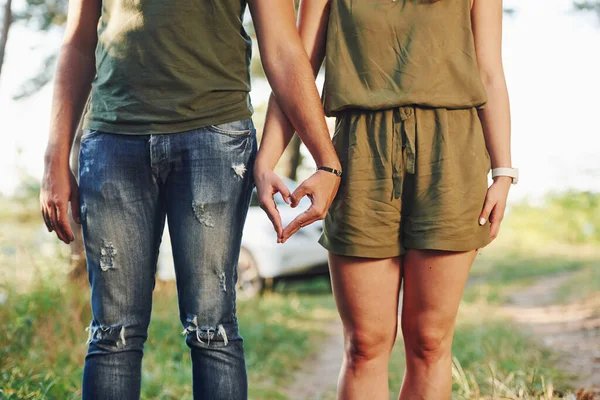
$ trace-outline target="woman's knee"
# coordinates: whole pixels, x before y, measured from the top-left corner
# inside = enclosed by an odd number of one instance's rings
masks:
[[[416,358],[428,364],[434,364],[451,355],[452,340],[453,332],[453,324],[443,323],[416,324],[403,321],[402,328],[407,357],[412,358]]]
[[[396,329],[386,329],[378,331],[372,330],[356,330],[346,333],[346,357],[352,366],[359,367],[364,364],[379,360],[387,364],[388,359],[396,337]]]

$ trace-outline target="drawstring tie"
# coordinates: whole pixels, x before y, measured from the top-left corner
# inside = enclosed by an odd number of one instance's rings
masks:
[[[392,156],[393,178],[394,199],[401,198],[403,178],[402,177],[402,170],[404,164],[407,172],[405,173],[415,174],[415,154],[416,132],[416,124],[415,111],[414,107],[408,106],[404,106],[394,109],[394,115],[393,152]]]

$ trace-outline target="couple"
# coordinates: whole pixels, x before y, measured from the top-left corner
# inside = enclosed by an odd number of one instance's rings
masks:
[[[451,391],[451,345],[458,306],[476,250],[487,245],[498,234],[510,185],[517,182],[516,170],[511,168],[509,105],[501,59],[502,0],[301,0],[297,30],[293,0],[248,0],[266,74],[272,89],[261,147],[258,152],[249,96],[251,41],[242,23],[246,0],[70,0],[66,35],[58,64],[41,202],[46,226],[67,244],[74,239],[67,218],[69,201],[74,219],[82,224],[91,288],[92,318],[83,378],[83,398],[125,400],[140,397],[142,352],[150,319],[157,257],[166,215],[172,240],[181,321],[192,356],[194,399],[247,399],[247,379],[242,341],[238,330],[235,298],[236,270],[243,225],[254,183],[262,206],[272,220],[279,242],[284,242],[300,228],[325,217],[321,244],[329,250],[333,292],[344,327],[345,355],[338,385],[339,399],[388,399],[388,359],[397,334],[400,286],[404,280],[401,321],[408,366],[399,399],[449,399]],[[316,161],[318,170],[291,194],[273,169],[296,130]],[[313,206],[284,228],[273,199],[279,192],[294,206],[306,195]],[[89,95],[80,152],[79,185],[67,166],[73,135]],[[313,80],[325,58],[326,72],[322,104]],[[323,114],[337,117],[334,137],[331,141]],[[491,166],[494,183],[488,188],[487,176]]]

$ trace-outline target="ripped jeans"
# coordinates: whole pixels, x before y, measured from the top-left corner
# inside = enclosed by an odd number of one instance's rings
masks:
[[[81,215],[91,293],[92,315],[83,378],[83,400],[136,400],[140,398],[142,355],[150,320],[158,252],[166,216],[172,244],[178,294],[179,314],[192,362],[194,399],[234,400],[247,398],[247,379],[242,338],[238,331],[235,290],[240,243],[253,185],[253,164],[257,149],[255,128],[249,119],[181,133],[157,135],[120,135],[91,130],[83,134],[80,151],[79,174]]]

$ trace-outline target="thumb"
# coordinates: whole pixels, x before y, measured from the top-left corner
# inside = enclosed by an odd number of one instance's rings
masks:
[[[291,195],[291,205],[292,207],[296,207],[299,203],[301,199],[309,193],[309,189],[306,187],[305,183],[302,183]]]

